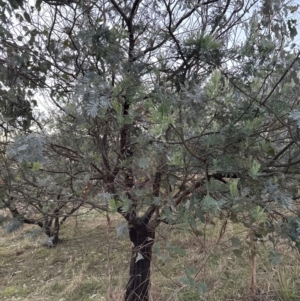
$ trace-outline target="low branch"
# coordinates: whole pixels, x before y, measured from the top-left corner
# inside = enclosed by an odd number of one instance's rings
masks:
[[[17,208],[13,207],[12,204],[9,203],[4,201],[4,204],[6,208],[8,208],[11,213],[13,217],[13,218],[17,218],[23,222],[23,223],[28,224],[38,225],[39,227],[43,228],[43,223],[40,221],[35,220],[31,219],[29,219],[25,217],[19,212]]]

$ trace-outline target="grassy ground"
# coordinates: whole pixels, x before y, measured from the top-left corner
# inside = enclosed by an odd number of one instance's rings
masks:
[[[117,216],[112,216],[111,225],[107,224],[106,218],[95,212],[69,221],[62,229],[61,236],[64,242],[52,250],[41,246],[42,236],[32,239],[29,235],[34,227],[27,226],[12,234],[7,234],[1,229],[0,236],[0,300],[57,301],[122,300],[129,269],[130,247],[129,239],[119,239],[116,234],[116,226],[123,221]],[[282,254],[281,263],[273,265],[268,258],[273,246],[260,243],[257,247],[257,294],[251,293],[249,288],[250,280],[250,266],[247,230],[235,224],[228,224],[224,235],[219,239],[222,226],[220,222],[215,225],[200,226],[198,230],[202,230],[202,235],[196,236],[187,229],[181,229],[164,225],[159,228],[152,270],[151,301],[181,301],[204,300],[212,301],[233,300],[272,300],[293,301],[300,300],[300,260],[297,252],[283,245],[278,249]],[[194,280],[206,283],[208,291],[204,294],[199,294],[192,284]],[[191,276],[184,281],[185,271]],[[232,251],[238,247],[239,251]],[[182,256],[183,249],[186,255]]]

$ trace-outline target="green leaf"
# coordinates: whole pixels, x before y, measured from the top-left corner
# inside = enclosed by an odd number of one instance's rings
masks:
[[[300,242],[299,241],[295,241],[295,246],[297,249],[299,253],[300,251]]]
[[[250,168],[249,174],[253,179],[257,179],[260,174],[259,172],[261,167],[261,165],[257,160],[253,160],[252,166]]]
[[[124,238],[126,237],[127,238],[129,233],[128,226],[128,224],[126,223],[121,223],[123,224],[119,224],[116,229],[117,235],[117,237]]]
[[[108,201],[109,210],[114,213],[118,210],[119,207],[115,199],[113,199],[113,198]]]
[[[138,160],[138,164],[140,168],[145,169],[148,167],[149,163],[149,162],[148,158],[144,157],[143,157]]]
[[[15,0],[9,0],[9,2],[12,8],[14,9],[18,9],[19,7],[19,5],[17,1]]]
[[[250,211],[251,222],[253,223],[258,221],[262,222],[266,221],[266,215],[264,211],[264,209],[259,206],[256,206],[255,208]]]
[[[139,260],[143,260],[144,259],[143,255],[139,252],[138,251],[136,258],[135,263],[139,261]]]
[[[206,283],[202,282],[198,284],[197,287],[197,291],[199,294],[203,294],[207,291],[207,287]]]
[[[39,66],[40,71],[46,74],[48,70],[48,63],[46,62],[41,62]]]
[[[175,254],[177,254],[181,256],[185,256],[186,254],[185,250],[184,250],[177,246],[172,246],[169,248],[170,252],[170,253]]]
[[[24,16],[25,20],[29,23],[31,23],[31,19],[28,13],[26,12],[24,12]]]
[[[238,185],[239,179],[232,179],[229,183],[229,187],[230,193],[233,198],[237,196],[238,194]]]
[[[128,198],[124,197],[121,198],[122,203],[121,207],[119,205],[119,209],[120,207],[121,209],[121,212],[125,213],[129,211],[132,205],[132,201]],[[120,205],[120,202],[119,203]]]
[[[188,275],[186,276],[190,278],[193,277],[193,276],[196,272],[194,267],[187,267],[185,270],[185,274]]]
[[[40,11],[42,2],[44,0],[37,0],[35,6],[38,10],[39,11]]]
[[[242,256],[243,251],[240,249],[234,249],[233,252],[236,257],[241,258]]]
[[[300,80],[298,76],[298,72],[294,70],[294,71],[291,72],[291,76],[295,84],[298,85],[300,84]]]
[[[161,254],[160,248],[160,244],[159,243],[155,243],[153,246],[153,252],[158,256],[162,255]]]
[[[231,240],[232,246],[236,248],[240,247],[241,246],[241,242],[239,238],[237,237],[232,237]]]
[[[33,171],[38,171],[41,167],[41,163],[39,162],[34,162],[32,168]]]
[[[236,213],[232,212],[230,216],[230,220],[234,223],[238,223],[239,222],[238,217]]]
[[[211,80],[213,84],[217,87],[217,85],[218,85],[220,81],[222,76],[220,70],[216,69],[215,69],[212,75]]]
[[[203,200],[202,203],[203,210],[212,214],[216,214],[219,210],[220,212],[220,208],[224,203],[224,201],[222,200],[216,200],[212,197],[210,195],[206,195]]]
[[[272,147],[270,142],[266,140],[264,140],[261,142],[261,146],[263,150],[264,151],[269,155],[273,157],[274,155],[275,157],[275,151],[273,147]]]
[[[297,20],[293,19],[289,19],[287,23],[288,23],[288,27],[290,34],[291,39],[293,40],[294,38],[297,34],[297,30],[295,24],[297,24]]]
[[[181,277],[180,280],[181,282],[191,288],[195,286],[195,281],[194,277],[195,273],[195,268],[191,267],[187,267],[186,269],[185,267],[185,276]]]
[[[22,6],[23,8],[23,0],[15,0],[21,8]]]
[[[279,254],[276,250],[271,250],[269,254],[269,259],[271,263],[271,264],[275,265],[279,265],[282,260],[281,256],[280,252]]]

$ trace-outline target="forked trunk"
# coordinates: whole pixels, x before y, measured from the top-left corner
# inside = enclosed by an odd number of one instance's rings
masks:
[[[131,261],[130,264],[130,278],[126,286],[125,301],[149,301],[150,277],[150,269],[151,263],[152,249],[155,232],[148,231],[146,225],[141,223],[142,224],[136,225],[131,227],[129,231],[130,239],[133,244]]]

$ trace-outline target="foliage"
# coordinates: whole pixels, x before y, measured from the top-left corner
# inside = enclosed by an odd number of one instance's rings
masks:
[[[0,34],[2,51],[1,82],[3,115],[14,116],[13,122],[24,119],[24,105],[35,104],[33,98],[40,95],[52,101],[55,108],[39,125],[30,127],[31,133],[16,131],[7,143],[11,145],[3,157],[5,172],[3,179],[7,189],[4,204],[11,208],[34,208],[32,215],[38,214],[48,217],[70,216],[83,206],[119,213],[127,220],[130,238],[136,247],[144,248],[141,237],[154,239],[153,233],[160,223],[195,225],[213,217],[225,217],[241,223],[263,236],[275,231],[290,241],[291,245],[298,247],[300,234],[298,201],[299,161],[299,50],[293,42],[297,32],[294,14],[299,8],[288,1],[214,1],[118,1],[114,0],[74,1],[36,1],[35,6],[19,1],[2,1]],[[8,108],[16,99],[24,100],[13,114]],[[199,292],[204,292],[206,287],[201,281],[197,287]],[[184,280],[189,283],[192,272],[188,271]]]

